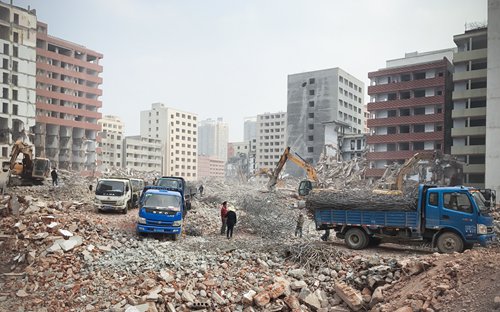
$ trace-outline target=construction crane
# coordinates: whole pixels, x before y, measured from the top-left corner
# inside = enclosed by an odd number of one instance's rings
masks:
[[[50,170],[50,163],[49,159],[43,158],[33,158],[33,150],[32,146],[20,140],[19,140],[14,143],[10,156],[10,161],[3,161],[3,168],[9,168],[11,173],[18,176],[22,179],[29,182],[40,182],[49,176]],[[21,153],[23,157],[22,161],[18,163],[17,159]]]
[[[290,147],[287,147],[284,151],[270,177],[270,179],[267,185],[269,191],[272,191],[277,183],[280,174],[284,166],[288,160],[292,161],[294,163],[305,170],[307,175],[307,179],[316,183],[318,182],[318,177],[316,171],[313,166],[296,153],[290,151]]]

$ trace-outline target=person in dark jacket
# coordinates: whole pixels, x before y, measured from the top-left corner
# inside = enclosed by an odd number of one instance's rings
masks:
[[[53,186],[57,186],[58,184],[58,176],[55,166],[51,172],[51,174]]]
[[[198,191],[199,189],[200,197],[204,196],[203,195],[204,188],[203,185],[200,185]]]
[[[295,231],[295,236],[299,236],[298,235],[302,238],[303,234],[303,232],[304,216],[301,212],[298,218]]]
[[[237,218],[234,207],[232,206],[230,206],[227,213],[227,239],[232,238],[234,225],[237,223]]]
[[[222,225],[221,224],[220,234],[223,235],[226,233],[227,217],[227,211],[228,213],[227,206],[227,201],[224,201],[221,206],[221,208],[220,212]]]

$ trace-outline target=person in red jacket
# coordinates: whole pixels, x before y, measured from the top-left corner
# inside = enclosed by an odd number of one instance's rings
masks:
[[[227,201],[224,201],[221,206],[220,214],[221,216],[222,225],[220,230],[220,234],[223,235],[224,235],[226,231],[227,219],[227,211],[228,213],[227,205]]]

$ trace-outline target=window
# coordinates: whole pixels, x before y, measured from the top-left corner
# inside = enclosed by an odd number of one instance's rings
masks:
[[[438,204],[438,194],[436,193],[429,193],[429,197],[428,202],[430,205],[437,206]]]
[[[14,57],[18,57],[18,47],[14,46],[13,49],[13,55]]]
[[[388,95],[388,100],[396,100],[397,98],[397,94],[395,93],[391,93],[389,94]]]
[[[314,124],[309,124],[308,127],[308,129],[313,130],[314,128]]]
[[[8,80],[9,74],[4,72],[3,74],[3,78],[2,82],[5,84],[8,84],[9,82]]]
[[[8,114],[8,103],[3,103],[2,109],[2,113],[7,114]]]
[[[425,125],[423,124],[418,124],[413,126],[414,131],[412,132],[416,133],[420,133],[425,132]]]
[[[486,119],[471,119],[469,123],[469,127],[481,127],[486,126]]]
[[[471,213],[472,211],[472,206],[469,199],[467,195],[462,193],[444,193],[443,196],[443,204],[445,208],[458,211]]]
[[[314,148],[312,147],[308,147],[307,150],[309,153],[313,153],[314,152]]]
[[[400,116],[410,116],[410,109],[403,108],[401,109],[400,110]]]
[[[398,127],[400,128],[399,134],[400,133],[410,133],[410,126],[408,125],[402,125]]]
[[[410,99],[411,97],[411,95],[409,91],[403,91],[401,92],[400,93],[400,99]]]
[[[8,59],[5,59],[4,57],[2,67],[4,69],[8,69]]]
[[[410,81],[411,79],[411,78],[410,74],[402,74],[401,77],[401,81]]]
[[[308,117],[310,118],[314,118],[314,113],[308,113]]]
[[[314,107],[314,103],[315,105],[314,101],[309,101],[308,106],[310,107]]]
[[[344,80],[342,76],[339,76],[339,82],[343,83],[343,79]]]
[[[425,97],[425,90],[415,90],[414,93],[414,97],[417,98]]]
[[[314,139],[315,138],[311,135],[309,136],[308,137],[308,141],[313,141]]]
[[[421,72],[423,73],[415,73],[414,76],[414,80],[421,80],[426,78],[425,72]]]
[[[18,25],[19,23],[19,14],[15,13],[14,14],[14,24]]]
[[[17,104],[13,104],[13,115],[18,115],[18,105]]]
[[[315,82],[315,78],[310,78],[309,80],[309,84],[314,84]]]
[[[424,142],[413,142],[413,150],[415,151],[419,151],[424,150]]]
[[[12,75],[12,83],[14,86],[18,86],[18,76],[16,75]]]
[[[12,92],[12,96],[13,100],[18,100],[18,90],[13,90]]]
[[[315,95],[315,90],[309,90],[309,95]]]
[[[425,108],[423,107],[419,108],[414,108],[414,115],[424,115],[425,113]]]
[[[19,33],[15,32],[13,32],[13,41],[16,43],[20,42],[19,41]]]
[[[4,44],[3,49],[3,53],[7,55],[9,54],[9,44]]]

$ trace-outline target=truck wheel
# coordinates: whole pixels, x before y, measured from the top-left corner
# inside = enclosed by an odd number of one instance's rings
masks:
[[[365,248],[368,244],[369,243],[369,239],[365,232],[357,228],[351,228],[346,232],[345,236],[345,240],[346,244],[349,248],[357,250]]]
[[[123,208],[122,213],[123,214],[127,214],[129,205],[127,202],[127,205]]]
[[[462,252],[464,248],[464,244],[462,239],[456,234],[452,232],[444,232],[438,237],[437,242],[437,247],[440,253],[445,253]]]

